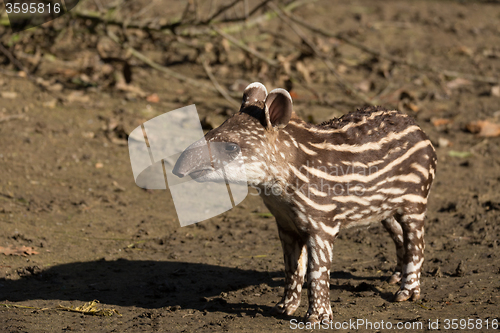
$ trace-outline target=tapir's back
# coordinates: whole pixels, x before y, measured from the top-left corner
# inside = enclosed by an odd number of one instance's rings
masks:
[[[434,176],[436,157],[434,149],[428,138],[411,117],[398,111],[390,111],[380,108],[370,107],[330,120],[319,125],[309,125],[294,117],[284,131],[283,139],[289,136],[303,153],[291,168],[290,182],[297,184],[296,188],[301,189],[296,194],[298,204],[316,208],[317,214],[330,215],[334,221],[341,221],[345,224],[362,224],[379,220],[394,213],[403,206],[425,204]]]

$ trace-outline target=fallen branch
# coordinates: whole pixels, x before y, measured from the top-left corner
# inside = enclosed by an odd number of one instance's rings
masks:
[[[213,30],[233,44],[248,53],[265,62],[271,66],[275,67],[279,67],[279,63],[266,57],[261,53],[256,50],[251,48],[247,46],[230,35],[224,32],[220,29],[215,27],[212,27]]]
[[[238,103],[235,99],[231,97],[227,91],[221,86],[220,85],[212,73],[212,72],[207,60],[203,60],[202,63],[205,71],[207,75],[212,82],[217,91],[228,101],[234,106],[239,107],[240,107],[240,103]]]
[[[196,87],[208,90],[213,92],[220,93],[216,88],[204,82],[196,80],[174,71],[164,66],[158,64],[143,54],[131,47],[123,45],[115,34],[108,30],[107,33],[111,40],[112,40],[123,48],[135,57],[142,61],[151,67],[172,77]]]
[[[234,1],[226,5],[221,6],[212,16],[207,19],[203,21],[203,24],[209,24],[217,17],[229,9],[233,7],[237,4],[243,0],[234,0]]]
[[[30,74],[29,73],[25,68],[23,64],[13,56],[13,54],[2,44],[4,43],[0,43],[0,51],[8,58],[10,62],[20,70],[26,73],[26,74]]]
[[[284,12],[286,16],[296,23],[314,32],[322,35],[326,37],[335,38],[340,40],[365,52],[392,62],[402,64],[423,71],[429,71],[440,74],[443,74],[450,77],[460,77],[475,81],[497,84],[500,83],[500,79],[499,78],[476,75],[441,69],[430,65],[420,64],[401,58],[393,56],[371,48],[339,33],[333,33],[314,26],[302,20],[290,13]]]
[[[13,115],[5,116],[0,118],[0,123],[1,123],[13,120],[20,119],[24,118],[26,116],[22,114],[16,114],[18,115]]]

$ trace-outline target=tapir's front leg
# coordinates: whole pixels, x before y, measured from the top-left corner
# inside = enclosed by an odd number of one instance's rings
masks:
[[[281,227],[278,222],[278,228],[283,250],[285,266],[285,289],[284,294],[280,302],[274,308],[276,312],[283,314],[292,315],[299,306],[301,298],[301,293],[307,269],[307,248],[305,243],[299,235],[293,232],[287,231]]]
[[[326,319],[331,321],[333,317],[330,300],[330,270],[332,258],[332,247],[335,236],[324,233],[310,236],[307,241],[308,257],[309,261],[308,266],[308,288],[309,308],[305,319],[310,322],[320,322]]]

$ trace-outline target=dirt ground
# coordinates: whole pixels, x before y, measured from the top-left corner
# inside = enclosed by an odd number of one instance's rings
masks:
[[[270,311],[283,293],[284,274],[281,247],[275,224],[259,197],[251,194],[237,207],[210,220],[180,228],[169,190],[145,191],[134,184],[125,135],[148,119],[194,102],[206,127],[215,126],[237,109],[213,92],[190,86],[148,67],[136,59],[129,61],[133,79],[127,83],[159,98],[148,99],[114,88],[117,84],[76,86],[74,79],[63,79],[67,72],[52,71],[53,62],[43,60],[31,72],[60,87],[48,90],[18,72],[6,58],[1,59],[0,92],[15,92],[0,95],[0,203],[0,247],[27,247],[37,254],[0,256],[0,332],[198,332],[217,331],[240,332],[277,332],[293,330],[307,310],[306,290],[301,305],[293,317],[271,315]],[[335,244],[331,278],[331,301],[336,323],[370,321],[375,327],[360,325],[358,331],[385,331],[388,323],[404,323],[407,331],[451,330],[452,319],[474,319],[472,326],[455,328],[470,331],[494,331],[494,322],[500,320],[500,138],[472,134],[466,125],[478,119],[500,124],[500,91],[497,84],[417,69],[378,58],[335,38],[314,38],[316,45],[322,45],[341,75],[371,96],[377,96],[386,107],[398,107],[414,117],[436,146],[439,159],[437,177],[430,196],[426,226],[426,249],[422,280],[422,301],[394,303],[390,300],[398,287],[386,283],[396,258],[392,241],[380,224],[362,229],[343,230]],[[305,5],[294,11],[295,15],[327,31],[343,33],[372,48],[422,64],[452,71],[500,78],[500,6],[496,2],[414,1],[324,1]],[[305,56],[302,62],[311,71],[308,86],[318,93],[317,97],[303,84],[293,86],[296,112],[310,121],[319,122],[352,111],[364,104],[342,89],[320,60]],[[233,46],[225,62],[212,62],[216,78],[226,89],[236,82],[262,81],[270,88],[286,86],[286,75],[243,66],[238,59],[239,50]],[[276,17],[244,32],[251,45],[270,57],[265,49],[274,45],[287,56],[300,46],[300,39]],[[151,45],[140,50],[173,70],[209,83],[204,71],[191,53],[159,51]],[[99,308],[114,309],[121,315],[95,316],[60,310],[57,306],[76,307],[97,299]],[[41,53],[65,54],[64,63],[77,53],[65,44],[59,48],[41,43]],[[80,38],[76,31],[71,38],[62,33],[58,43],[68,39],[78,45]],[[95,53],[95,42],[81,45],[81,52]],[[13,38],[4,26],[1,39],[6,46]],[[341,331],[357,331],[351,326],[344,326]],[[104,73],[97,80],[113,80]],[[32,33],[34,42],[44,36]],[[121,63],[108,62],[117,69]]]

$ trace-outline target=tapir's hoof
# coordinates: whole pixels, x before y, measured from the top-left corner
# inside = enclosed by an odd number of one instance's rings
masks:
[[[400,282],[402,277],[400,272],[396,272],[386,281],[390,284],[395,284]]]
[[[291,303],[289,306],[285,306],[284,303],[280,302],[278,304],[274,306],[271,310],[271,314],[274,315],[283,315],[283,314],[291,316],[289,315],[291,315],[295,312],[298,306],[298,303],[296,306],[292,306]]]
[[[394,300],[394,302],[401,302],[410,299],[413,301],[419,300],[420,298],[420,290],[416,289],[412,290],[408,290],[404,289],[403,290],[399,290],[396,294]]]
[[[312,314],[311,314],[308,312],[305,317],[305,320],[306,322],[315,323],[323,322],[325,320],[333,320],[333,313]]]

